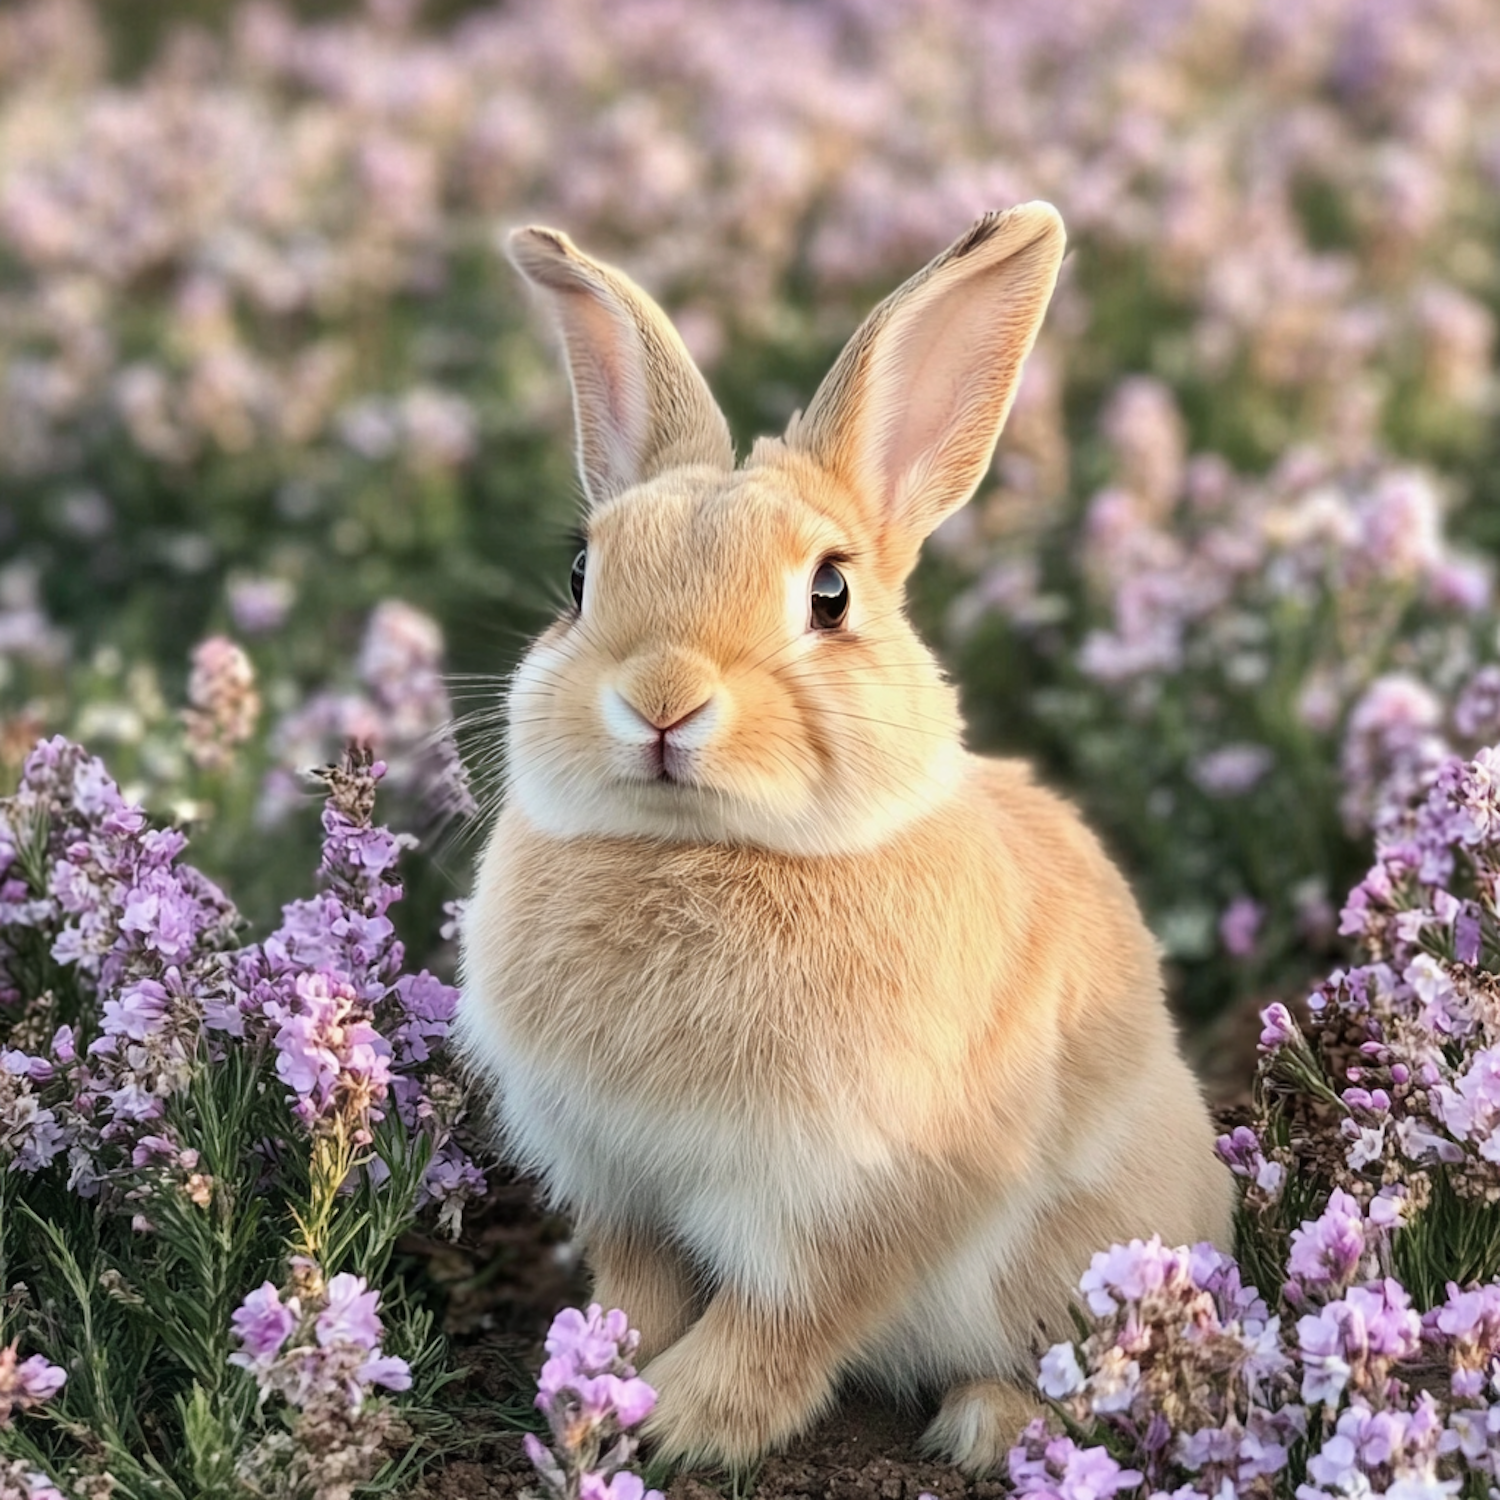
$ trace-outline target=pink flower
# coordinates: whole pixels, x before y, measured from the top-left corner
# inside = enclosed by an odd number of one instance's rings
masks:
[[[318,1343],[326,1347],[338,1342],[354,1343],[373,1350],[378,1345],[383,1327],[376,1311],[379,1301],[379,1291],[367,1290],[366,1279],[344,1272],[330,1279],[327,1286],[327,1306],[317,1319],[316,1332]]]

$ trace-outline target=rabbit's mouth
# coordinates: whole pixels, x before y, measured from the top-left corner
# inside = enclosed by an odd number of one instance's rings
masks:
[[[665,753],[656,757],[654,765],[647,767],[644,777],[630,779],[637,785],[645,784],[657,787],[667,787],[687,791],[701,788],[702,783],[685,760],[674,757],[669,746]]]

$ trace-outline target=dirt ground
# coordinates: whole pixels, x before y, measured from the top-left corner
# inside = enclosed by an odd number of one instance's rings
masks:
[[[512,1178],[497,1184],[456,1247],[414,1240],[406,1248],[428,1257],[431,1273],[450,1287],[449,1329],[477,1387],[497,1396],[531,1390],[546,1327],[560,1306],[585,1303],[588,1283],[571,1247],[566,1222],[539,1210],[529,1184]],[[998,1478],[974,1482],[951,1466],[919,1456],[916,1442],[931,1412],[903,1410],[853,1392],[831,1417],[784,1453],[770,1457],[736,1482],[723,1472],[680,1472],[662,1484],[669,1500],[915,1500],[924,1491],[945,1500],[990,1500],[1007,1492]],[[451,1460],[424,1478],[408,1500],[506,1500],[536,1486],[517,1433],[500,1432],[482,1439],[471,1457]],[[1233,1013],[1188,1046],[1222,1123],[1244,1117],[1259,1026],[1256,1004]]]

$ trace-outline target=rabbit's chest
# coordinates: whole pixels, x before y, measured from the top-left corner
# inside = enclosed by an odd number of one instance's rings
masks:
[[[707,1266],[771,1290],[795,1282],[795,1248],[858,1217],[885,1192],[937,1101],[952,1094],[939,1080],[958,1065],[963,1042],[936,1007],[925,1025],[912,1022],[915,975],[892,974],[892,937],[833,925],[824,913],[796,914],[781,891],[768,894],[749,881],[727,890],[651,867],[612,893],[551,888],[543,911],[531,886],[514,880],[486,904],[484,929],[471,926],[466,959],[469,1052],[493,1080],[504,1132],[515,1154],[586,1220],[650,1224],[673,1235]]]
[[[552,1022],[537,1024],[521,1006],[492,1054],[503,1129],[514,1150],[585,1223],[648,1226],[680,1243],[718,1279],[727,1277],[777,1295],[797,1288],[808,1242],[837,1232],[878,1196],[877,1185],[895,1176],[901,1132],[893,1117],[881,1119],[875,1096],[890,1093],[889,1083],[869,1077],[872,1059],[857,1060],[753,1007],[754,990],[737,1016],[724,1007],[737,982],[731,966],[723,966],[709,979],[720,1004],[705,1013],[687,972],[678,985],[644,969],[632,985],[589,991],[608,1024],[585,1024],[561,988],[551,996]]]

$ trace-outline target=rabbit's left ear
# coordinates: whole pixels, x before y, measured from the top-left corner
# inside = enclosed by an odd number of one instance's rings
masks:
[[[675,466],[707,464],[727,470],[734,468],[733,446],[726,422],[684,344],[659,306],[624,273],[584,254],[560,231],[535,225],[512,231],[507,246],[512,262],[546,297],[562,335],[574,396],[580,476],[592,507]]]
[[[804,413],[786,434],[788,446],[811,457],[848,487],[866,522],[902,562],[912,560],[924,537],[970,497],[985,472],[1054,286],[1065,243],[1062,221],[1052,205],[1035,201],[981,219],[967,234],[878,306],[852,338]]]

